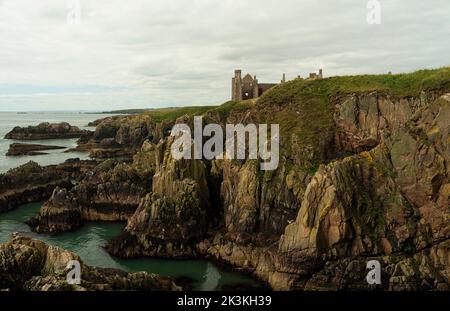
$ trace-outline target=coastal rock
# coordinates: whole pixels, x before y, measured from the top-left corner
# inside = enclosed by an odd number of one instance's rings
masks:
[[[77,255],[55,246],[49,246],[40,241],[16,235],[8,243],[0,245],[0,289],[5,290],[50,291],[99,291],[122,290],[167,291],[179,291],[180,289],[171,279],[144,272],[129,273],[116,269],[95,268],[84,264]],[[66,280],[67,275],[71,268],[67,266],[71,260],[79,260],[81,267],[81,284],[68,284]]]
[[[9,151],[5,154],[8,156],[19,156],[26,155],[30,156],[35,155],[42,155],[47,153],[43,152],[44,151],[52,150],[65,149],[67,147],[48,145],[30,144],[26,144],[14,143],[9,146]]]
[[[32,219],[27,222],[32,228],[35,231],[39,233],[54,233],[72,231],[79,228],[82,224],[81,210],[72,194],[65,189],[57,187],[53,192],[52,196],[41,208],[38,217]]]
[[[85,140],[94,147],[106,150],[132,150],[133,161],[124,163],[108,160],[80,177],[59,201],[66,205],[76,205],[83,221],[96,220],[129,219],[125,232],[106,246],[109,253],[126,258],[144,256],[183,258],[203,256],[234,266],[267,282],[276,290],[447,290],[449,283],[450,155],[449,144],[450,94],[437,98],[450,84],[446,82],[426,91],[418,90],[397,90],[392,86],[376,91],[361,91],[365,78],[351,89],[346,83],[354,83],[353,78],[342,78],[342,85],[331,78],[318,81],[292,81],[276,87],[257,100],[229,103],[209,111],[204,119],[222,124],[280,124],[280,162],[277,170],[262,172],[256,160],[176,160],[171,155],[170,149],[174,138],[167,135],[164,122],[157,122],[146,114],[126,117],[119,122],[109,119],[99,123],[97,137]],[[369,286],[366,281],[366,265],[371,259],[381,262],[383,284],[377,287]],[[192,117],[185,116],[175,121],[192,125]]]
[[[153,180],[152,193],[146,196],[134,214],[129,220],[124,235],[110,242],[107,247],[110,252],[121,257],[132,257],[139,254],[162,257],[189,257],[195,254],[195,243],[204,236],[208,228],[207,216],[210,208],[209,201],[209,190],[207,184],[207,170],[203,162],[199,160],[192,161],[188,160],[175,160],[171,155],[170,146],[174,138],[172,137],[166,142],[162,142],[156,146],[158,156],[155,157],[156,170]]]
[[[58,165],[52,165],[44,167],[36,163],[31,161],[17,168],[12,169],[5,173],[0,175],[0,213],[11,210],[21,205],[28,203],[41,201],[50,197],[57,186],[68,188],[73,186],[72,182],[85,172],[97,164],[95,161],[81,161],[78,159],[72,159]]]
[[[52,197],[42,207],[37,217],[32,219],[28,223],[36,232],[45,232],[56,233],[75,230],[81,226],[86,221],[126,221],[135,211],[138,206],[140,201],[149,190],[151,183],[151,178],[145,175],[140,175],[132,166],[125,164],[119,164],[111,160],[109,160],[100,164],[92,170],[88,172],[69,190],[57,188],[53,193]]]
[[[139,151],[146,140],[157,144],[161,139],[169,135],[173,122],[156,122],[149,114],[142,114],[140,115],[118,116],[110,117],[98,120],[90,125],[96,125],[96,131],[90,136],[78,141],[78,146],[72,150],[85,151],[89,151],[92,158],[105,159],[114,158],[127,159],[131,160],[134,154]]]
[[[372,150],[321,166],[307,187],[296,220],[286,228],[278,244],[278,249],[265,245],[242,245],[230,237],[217,237],[207,246],[201,247],[207,254],[216,258],[247,269],[270,283],[272,288],[280,290],[371,290],[365,279],[367,262],[374,259],[380,261],[384,281],[380,289],[389,290],[447,290],[450,284],[448,267],[449,255],[450,217],[448,184],[449,130],[450,97],[446,95],[431,104],[418,110],[413,117],[381,144]]]
[[[407,98],[396,98],[385,93],[374,92],[366,94],[350,94],[339,96],[334,99],[335,105],[334,121],[337,127],[337,131],[335,131],[335,147],[338,152],[345,152],[356,153],[369,150],[383,142],[395,132],[411,118],[415,112],[433,102],[439,97],[436,92],[422,93],[423,96]]]
[[[71,126],[70,124],[65,122],[59,123],[50,123],[46,122],[40,124],[36,126],[20,127],[16,127],[11,131],[5,135],[5,139],[28,140],[35,140],[58,139],[79,138],[90,131],[82,130],[75,126]]]

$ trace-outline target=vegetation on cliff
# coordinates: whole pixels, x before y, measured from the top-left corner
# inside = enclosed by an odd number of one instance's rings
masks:
[[[112,150],[129,151],[131,157],[127,161],[107,160],[80,177],[71,189],[58,189],[42,211],[40,224],[63,231],[69,227],[64,224],[73,218],[75,225],[92,220],[129,220],[124,234],[107,245],[108,251],[120,257],[151,256],[182,258],[203,255],[238,266],[269,282],[274,289],[363,289],[367,287],[364,277],[365,262],[373,257],[383,263],[383,272],[387,280],[382,289],[390,290],[421,289],[448,290],[449,218],[450,194],[449,166],[450,68],[395,75],[371,75],[347,77],[334,77],[321,80],[294,80],[274,87],[257,100],[229,102],[217,107],[172,108],[101,120],[88,142],[109,158]],[[260,172],[257,161],[201,160],[176,160],[171,155],[170,149],[174,138],[170,136],[170,129],[176,123],[192,124],[195,115],[203,115],[206,121],[220,124],[279,123],[281,132],[280,166],[274,171]]]

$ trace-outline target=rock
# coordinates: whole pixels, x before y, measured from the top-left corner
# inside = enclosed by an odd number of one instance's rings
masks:
[[[278,290],[371,290],[365,279],[367,272],[366,265],[369,260],[377,260],[381,262],[383,285],[377,288],[385,290],[446,290],[450,283],[448,267],[445,263],[449,260],[450,213],[449,206],[449,143],[450,95],[445,95],[430,104],[410,100],[411,113],[400,122],[385,128],[385,135],[375,131],[354,141],[348,151],[363,151],[358,154],[333,161],[329,164],[320,166],[304,191],[298,191],[296,196],[301,203],[297,215],[292,223],[287,225],[278,243],[260,242],[254,235],[249,239],[241,239],[244,232],[270,232],[258,228],[257,223],[261,206],[258,202],[261,180],[249,164],[226,163],[219,166],[223,175],[222,196],[228,233],[198,244],[197,249],[203,254],[242,268],[269,282],[272,288]],[[290,190],[297,182],[289,173],[285,183]],[[375,138],[377,146],[363,143],[371,134]],[[379,120],[367,124],[367,129],[379,128]],[[381,105],[375,100],[371,105]],[[371,118],[366,116],[364,123]]]
[[[66,149],[66,147],[58,146],[47,145],[31,144],[26,144],[14,143],[9,146],[9,151],[5,154],[8,156],[35,155],[38,155],[47,154],[43,152],[41,151],[53,150],[62,149]]]
[[[156,143],[163,138],[169,135],[173,122],[155,122],[150,114],[141,114],[139,115],[115,116],[98,120],[91,124],[96,126],[95,132],[89,137],[86,136],[85,139],[80,139],[77,147],[72,150],[82,151],[89,151],[92,158],[105,159],[112,158],[131,159],[135,153],[139,151],[146,140]]]
[[[129,273],[116,269],[95,268],[84,264],[77,255],[55,246],[49,246],[40,241],[20,236],[15,236],[8,243],[0,245],[0,290],[52,291],[94,291],[127,290],[162,291],[179,291],[180,289],[171,279],[143,272]],[[67,283],[66,278],[69,271],[68,263],[73,260],[79,261],[81,266],[81,285],[72,285]]]
[[[32,228],[35,231],[39,233],[56,233],[69,231],[73,231],[79,228],[82,224],[81,210],[72,194],[65,189],[57,187],[53,192],[52,196],[41,208],[39,214],[36,219],[31,219],[28,223]]]
[[[47,123],[42,123],[36,126],[20,127],[15,127],[13,130],[6,134],[5,139],[28,140],[35,140],[58,139],[78,138],[90,132],[85,130],[81,130],[77,127],[71,125],[65,122],[59,123],[49,123],[45,122]]]
[[[156,172],[153,178],[152,193],[147,195],[134,214],[128,221],[126,229],[126,236],[112,241],[108,244],[107,249],[115,255],[123,257],[131,257],[139,254],[149,256],[184,258],[195,255],[195,245],[205,234],[208,228],[207,216],[210,209],[206,167],[202,161],[176,160],[171,155],[170,146],[173,141],[173,136],[166,142],[161,142],[156,148],[160,150],[155,157]]]
[[[96,162],[90,161],[81,161],[77,158],[72,160],[68,160],[62,164],[43,167],[31,161],[17,168],[12,169],[4,174],[0,174],[0,213],[11,210],[23,204],[45,200],[51,196],[53,191],[57,186],[69,188],[73,186],[72,181],[79,177],[82,173],[94,166]]]
[[[337,127],[337,131],[335,131],[335,147],[338,152],[348,152],[355,153],[369,150],[383,142],[409,120],[416,111],[437,99],[437,94],[430,92],[430,98],[423,99],[419,97],[413,98],[395,98],[387,94],[376,92],[371,93],[357,94],[348,94],[340,96],[335,99],[336,107],[334,115],[334,121]]]
[[[276,290],[447,290],[449,282],[449,216],[450,191],[448,123],[450,95],[438,96],[448,88],[448,83],[435,90],[407,91],[410,95],[401,97],[405,90],[360,91],[343,92],[334,83],[334,79],[318,81],[294,81],[275,88],[256,101],[227,104],[206,113],[205,121],[223,124],[278,123],[281,131],[279,168],[274,171],[262,172],[254,160],[176,160],[171,155],[170,148],[174,138],[167,135],[166,127],[172,123],[157,122],[146,113],[114,120],[106,119],[98,124],[96,135],[81,138],[89,150],[100,149],[98,156],[111,157],[128,150],[133,159],[124,163],[108,160],[78,177],[64,193],[49,201],[48,210],[43,213],[51,221],[53,217],[64,222],[103,220],[127,220],[127,227],[122,235],[108,243],[107,250],[114,255],[125,258],[144,256],[175,258],[207,257],[234,266],[267,282]],[[379,260],[382,266],[383,286],[368,286],[366,280],[368,260]],[[48,277],[39,283],[57,287],[57,282]],[[175,121],[192,125],[192,117],[184,116]],[[76,213],[74,219],[66,210]]]
[[[28,223],[36,232],[45,232],[56,233],[68,231],[72,231],[80,227],[86,221],[126,221],[135,211],[138,206],[141,199],[150,190],[151,178],[144,174],[140,176],[132,166],[125,164],[119,164],[111,160],[102,163],[81,177],[80,181],[69,190],[66,189],[56,188],[52,196],[42,207],[37,217],[30,220]]]

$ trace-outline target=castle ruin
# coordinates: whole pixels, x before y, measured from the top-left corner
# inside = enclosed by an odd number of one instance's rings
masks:
[[[235,74],[232,80],[232,92],[231,101],[238,101],[250,99],[257,98],[270,89],[279,84],[275,83],[259,83],[255,75],[253,78],[249,73],[242,79],[242,71],[239,69],[235,70]],[[323,72],[321,68],[318,73],[310,73],[308,80],[315,80],[323,78]],[[286,76],[284,73],[282,78],[281,83],[286,83]],[[302,79],[299,75],[297,79]]]
[[[276,83],[259,83],[255,75],[253,78],[249,73],[242,79],[242,70],[235,70],[235,75],[232,79],[232,101],[238,101],[256,98],[260,96],[269,89],[277,85]]]

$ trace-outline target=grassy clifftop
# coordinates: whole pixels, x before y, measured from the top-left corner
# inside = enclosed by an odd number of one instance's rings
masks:
[[[265,93],[258,101],[259,104],[282,104],[287,102],[312,100],[317,101],[317,96],[322,97],[329,98],[340,93],[359,93],[377,91],[386,93],[394,97],[415,97],[420,95],[421,91],[440,89],[444,88],[450,91],[450,66],[438,69],[424,70],[403,74],[363,75],[332,77],[321,80],[294,80],[278,86]],[[157,121],[172,121],[184,115],[200,115],[210,111],[217,111],[221,116],[226,118],[231,111],[245,110],[255,105],[253,100],[238,102],[227,102],[219,106],[196,106],[173,108],[165,108],[148,110],[142,113],[152,116]]]
[[[250,115],[252,122],[274,124],[279,124],[281,133],[281,148],[287,162],[309,171],[313,170],[329,156],[329,146],[335,132],[333,116],[335,110],[333,100],[340,95],[369,93],[374,92],[389,95],[394,101],[399,98],[410,97],[418,98],[422,91],[438,91],[438,93],[450,92],[450,67],[430,70],[422,70],[410,73],[401,74],[367,75],[332,77],[320,80],[294,80],[274,87],[258,99],[236,102],[231,101],[219,106],[199,106],[175,108],[154,109],[132,117],[137,120],[148,117],[158,122],[172,122],[184,115],[194,116],[217,112],[223,122],[231,116]],[[240,118],[231,118],[238,121]]]
[[[258,101],[255,112],[261,114],[264,122],[280,124],[282,138],[291,140],[283,146],[289,156],[301,152],[308,153],[308,149],[313,154],[311,163],[306,163],[306,167],[315,167],[314,162],[327,157],[323,153],[327,149],[326,145],[334,131],[333,115],[334,111],[334,105],[331,101],[339,95],[344,94],[355,94],[376,92],[389,95],[393,100],[404,97],[419,97],[422,91],[438,90],[442,93],[450,90],[450,67],[430,70],[421,70],[416,72],[403,74],[369,75],[333,77],[320,80],[295,80],[279,85],[265,93]],[[306,154],[298,158],[310,157]],[[292,139],[294,135],[299,139]]]
[[[287,99],[292,100],[299,99],[303,100],[315,95],[330,96],[342,93],[357,93],[377,91],[386,93],[396,97],[412,97],[419,96],[422,91],[446,88],[450,91],[450,67],[430,70],[422,70],[410,73],[400,74],[370,75],[344,76],[327,78],[322,80],[294,80],[278,86],[263,95],[260,101],[274,103],[283,102]]]

